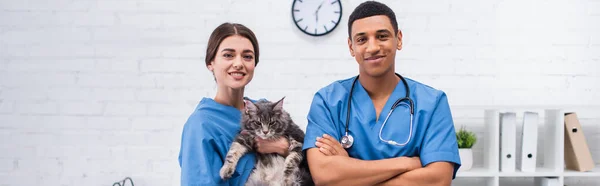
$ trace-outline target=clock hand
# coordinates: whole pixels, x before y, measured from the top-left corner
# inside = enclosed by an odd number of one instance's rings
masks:
[[[316,22],[318,22],[318,12],[322,6],[325,1],[322,1],[322,2],[317,8],[314,14],[315,14],[316,18]]]
[[[319,11],[322,6],[324,2],[323,0],[322,2],[318,7],[316,11],[317,13]]]

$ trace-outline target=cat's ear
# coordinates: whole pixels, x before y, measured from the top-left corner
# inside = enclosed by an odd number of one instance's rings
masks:
[[[283,104],[285,97],[284,97],[278,101],[274,104],[273,110],[282,110]]]
[[[247,114],[250,111],[255,112],[257,109],[256,105],[253,103],[252,102],[252,101],[245,99],[244,98],[245,106],[245,110]]]

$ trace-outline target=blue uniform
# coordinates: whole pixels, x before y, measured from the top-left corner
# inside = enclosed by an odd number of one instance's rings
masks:
[[[354,138],[354,145],[346,150],[351,157],[364,160],[374,160],[405,156],[411,157],[419,156],[423,167],[433,162],[444,161],[454,163],[453,179],[460,165],[460,161],[453,120],[445,93],[405,77],[410,91],[410,97],[414,102],[413,133],[409,143],[405,146],[396,146],[388,144],[380,140],[379,133],[384,120],[396,100],[405,96],[405,88],[401,80],[396,86],[377,119],[373,103],[363,86],[357,81],[353,91],[350,116],[349,132]],[[319,90],[314,97],[308,115],[308,122],[303,150],[315,147],[316,137],[320,137],[324,134],[328,134],[335,138],[339,141],[345,133],[346,119],[349,94],[354,78],[337,81]],[[410,110],[403,104],[395,109],[389,118],[381,134],[383,139],[403,143],[407,141],[409,135],[410,121]]]
[[[183,130],[179,158],[178,158],[181,169],[181,186],[188,186],[223,185],[244,185],[254,167],[255,161],[255,157],[254,153],[248,153],[241,158],[237,165],[236,170],[230,179],[224,181],[220,178],[219,173],[231,144],[240,130],[241,111],[233,107],[220,104],[209,98],[203,98],[198,105],[185,124]]]

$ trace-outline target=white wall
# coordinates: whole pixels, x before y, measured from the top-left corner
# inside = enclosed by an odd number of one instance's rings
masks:
[[[0,185],[108,185],[127,176],[133,177],[136,185],[179,185],[179,167],[177,161],[182,125],[203,96],[213,97],[216,90],[212,76],[204,66],[204,53],[209,34],[219,24],[226,21],[242,23],[254,30],[258,37],[262,53],[255,77],[247,89],[247,95],[256,98],[278,99],[286,95],[286,107],[300,125],[305,126],[310,101],[317,90],[333,81],[355,75],[358,67],[346,48],[347,19],[351,11],[362,1],[342,0],[343,14],[342,22],[331,35],[316,38],[302,34],[293,24],[290,11],[292,0],[248,1],[146,0],[1,0],[0,5]],[[600,162],[600,93],[600,2],[593,0],[495,0],[489,1],[467,0],[425,0],[399,1],[385,0],[395,10],[404,36],[404,49],[397,54],[397,71],[409,77],[443,90],[448,94],[456,124],[481,128],[482,105],[568,105],[578,111],[596,162]],[[567,180],[567,183],[577,183],[581,180]]]

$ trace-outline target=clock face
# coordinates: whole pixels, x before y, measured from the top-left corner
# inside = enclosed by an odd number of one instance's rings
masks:
[[[295,24],[301,31],[309,35],[316,36],[321,36],[329,33],[336,28],[340,21],[342,16],[342,11],[341,2],[338,0],[294,0],[292,7],[292,17]]]

